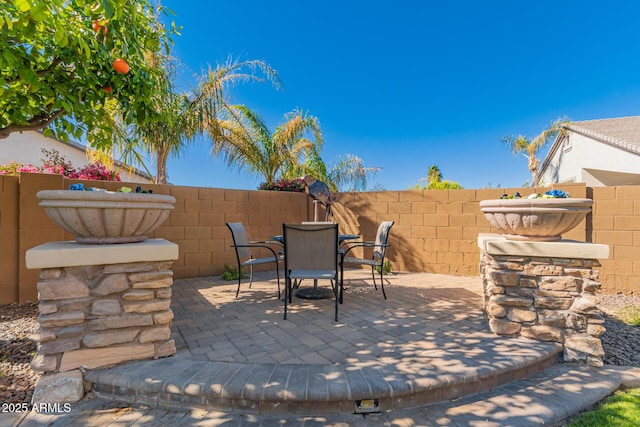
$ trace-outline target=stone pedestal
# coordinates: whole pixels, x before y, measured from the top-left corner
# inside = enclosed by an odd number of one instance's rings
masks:
[[[172,262],[178,258],[178,245],[162,239],[152,239],[140,243],[101,245],[86,245],[73,242],[51,242],[26,251],[26,264],[28,268],[41,270],[37,286],[39,299],[39,328],[34,337],[38,343],[37,354],[30,365],[34,370],[46,373],[37,384],[34,400],[41,396],[43,402],[70,401],[70,396],[78,396],[79,372],[134,360],[158,358],[176,354],[175,342],[170,338],[173,313],[170,307],[173,281]],[[70,390],[59,390],[63,385]]]
[[[510,241],[500,235],[480,233],[478,242],[481,252],[480,268],[484,292],[484,308],[491,330],[498,335],[519,336],[542,341],[554,341],[564,344],[564,361],[581,362],[594,366],[602,366],[604,351],[599,337],[605,332],[603,317],[598,307],[601,284],[598,280],[599,259],[607,259],[609,255],[609,246],[566,240],[548,242]]]

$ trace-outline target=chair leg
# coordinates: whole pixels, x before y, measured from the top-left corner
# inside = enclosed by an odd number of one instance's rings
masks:
[[[236,298],[237,298],[239,294],[240,286],[242,278],[241,271],[241,266],[239,262],[238,265],[238,285],[236,294]]]
[[[381,287],[384,299],[386,300],[387,299],[386,294],[384,288],[384,283],[383,279],[384,267],[383,269],[384,263],[384,257],[381,261],[380,270],[380,277]]]
[[[279,271],[278,264],[276,261],[276,272],[277,278],[278,294],[278,298],[280,301],[281,297],[280,285],[279,276]]]
[[[339,294],[340,301],[339,301],[341,305],[343,302],[343,286],[344,274],[343,259],[341,259],[340,268],[340,296]]]
[[[290,278],[286,277],[285,280],[285,287],[284,306],[284,320],[288,319],[287,318],[287,305],[289,298],[288,298],[290,291]]]
[[[289,303],[292,303],[292,293],[293,289],[297,289],[298,285],[299,282],[296,280],[292,282],[291,283],[291,279],[289,285],[290,286],[289,293]]]
[[[332,285],[332,289],[334,293],[335,299],[335,320],[337,323],[338,319],[338,315],[339,297],[339,293],[338,289],[339,285],[338,278],[336,278],[337,279],[331,281]]]
[[[372,276],[375,290],[377,290],[376,280],[375,279],[375,266],[372,265],[371,267],[372,271]]]
[[[253,279],[253,267],[251,264],[250,269],[250,276],[249,289],[251,289],[251,287]]]

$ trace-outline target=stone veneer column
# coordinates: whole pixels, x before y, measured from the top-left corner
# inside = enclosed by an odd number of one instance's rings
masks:
[[[118,364],[129,361],[170,356],[176,353],[175,341],[170,338],[173,313],[170,307],[173,281],[172,262],[178,258],[178,245],[162,239],[151,239],[143,242],[128,244],[89,245],[72,242],[51,242],[26,251],[26,268],[41,270],[37,285],[39,300],[39,328],[34,337],[38,344],[38,351],[31,364],[33,369],[44,373],[36,386],[33,402],[53,403],[77,401],[84,396],[82,371]]]
[[[601,266],[598,259],[606,259],[609,255],[609,247],[605,245],[565,240],[554,242],[510,241],[500,235],[490,234],[479,234],[478,245],[481,250],[480,268],[484,292],[483,298],[484,308],[491,330],[498,335],[519,336],[541,341],[552,341],[562,343],[564,347],[563,356],[565,361],[586,363],[593,366],[603,366],[604,351],[599,337],[605,332],[603,317],[598,307],[601,284],[598,280],[598,271],[592,268]]]

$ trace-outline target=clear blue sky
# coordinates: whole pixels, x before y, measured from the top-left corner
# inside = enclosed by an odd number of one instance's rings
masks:
[[[404,190],[425,176],[430,165],[438,165],[445,179],[457,181],[466,188],[521,186],[530,178],[525,157],[512,154],[500,140],[503,135],[522,134],[532,138],[557,118],[565,116],[574,121],[640,115],[640,1],[595,1],[589,0],[485,1],[377,0],[270,1],[164,0],[163,4],[175,11],[174,21],[183,27],[181,37],[176,37],[174,52],[188,68],[184,80],[195,85],[194,74],[224,61],[231,55],[242,60],[263,59],[278,71],[285,89],[277,92],[267,83],[245,85],[233,90],[233,102],[246,104],[264,118],[272,130],[283,121],[284,114],[298,108],[320,119],[325,141],[322,157],[330,166],[340,155],[353,154],[363,158],[366,165],[383,168],[371,183],[389,190]],[[210,142],[201,141],[187,148],[180,158],[169,161],[169,181],[175,184],[228,188],[255,189],[261,181],[260,177],[228,168],[222,160],[210,156]]]

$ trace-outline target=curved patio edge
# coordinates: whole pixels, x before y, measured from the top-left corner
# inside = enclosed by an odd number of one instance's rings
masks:
[[[562,353],[562,346],[556,343],[545,343],[525,340],[529,351],[524,354],[513,352],[465,360],[425,357],[401,358],[354,364],[263,364],[199,361],[176,356],[162,359],[132,362],[110,368],[87,371],[84,377],[97,396],[132,403],[143,403],[164,408],[181,408],[188,407],[259,414],[290,413],[322,414],[335,413],[353,413],[356,401],[376,399],[379,411],[413,407],[471,395],[535,374],[558,363]]]

